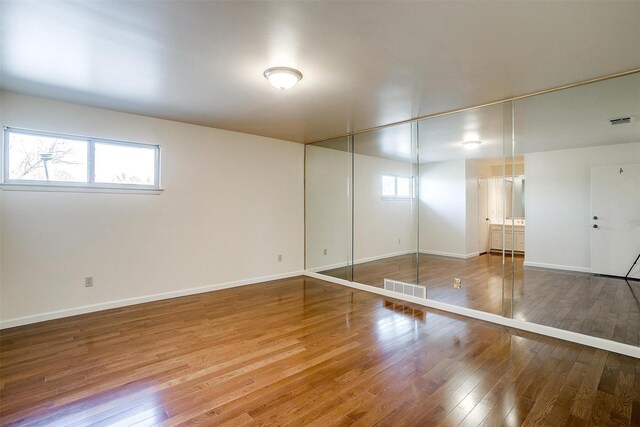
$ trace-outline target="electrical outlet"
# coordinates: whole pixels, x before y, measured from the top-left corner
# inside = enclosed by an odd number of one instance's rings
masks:
[[[323,253],[324,251],[324,255],[327,255],[327,249],[324,249]]]
[[[280,253],[278,256],[278,262],[282,262],[283,258],[283,257]]]
[[[459,278],[454,278],[454,288],[459,289],[461,288],[462,284],[462,280]]]
[[[94,278],[92,277],[85,277],[84,280],[84,286],[87,287],[93,287],[94,283]]]

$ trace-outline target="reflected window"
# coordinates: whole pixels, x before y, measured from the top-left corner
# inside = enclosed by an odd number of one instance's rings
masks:
[[[405,198],[409,198],[412,196],[411,191],[411,179],[404,177],[398,177],[396,179],[397,197]]]
[[[382,189],[381,194],[383,199],[409,199],[413,197],[413,181],[411,177],[406,177],[387,175],[382,175]]]
[[[382,178],[382,197],[396,197],[396,177],[383,175]]]

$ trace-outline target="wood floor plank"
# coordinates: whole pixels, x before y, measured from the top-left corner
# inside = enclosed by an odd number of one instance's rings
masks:
[[[457,425],[640,425],[640,360],[425,308],[309,278],[300,277],[99,312],[0,331],[0,425],[113,426],[189,425],[376,426]],[[602,303],[594,313],[606,323],[606,332],[625,337],[629,333]],[[575,323],[565,300],[556,305],[560,318]],[[622,311],[629,308],[620,300]]]

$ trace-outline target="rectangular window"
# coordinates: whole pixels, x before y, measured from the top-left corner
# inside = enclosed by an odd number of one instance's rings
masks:
[[[5,128],[4,137],[4,183],[62,186],[78,186],[104,188],[136,188],[159,189],[159,175],[160,147],[156,145],[89,138],[10,128]]]
[[[414,191],[413,190],[413,179],[410,177],[403,177],[388,175],[382,175],[382,199],[409,199],[413,198]]]

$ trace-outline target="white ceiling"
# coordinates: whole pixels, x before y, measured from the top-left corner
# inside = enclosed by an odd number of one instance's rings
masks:
[[[636,142],[640,142],[640,73],[631,75],[515,101],[515,134],[517,150],[522,153],[588,147]],[[632,115],[636,120],[632,123],[612,126],[608,120]]]
[[[640,73],[630,75],[514,101],[515,144],[514,152],[517,156],[526,153],[640,142]],[[428,162],[467,158],[474,159],[500,158],[503,154],[510,155],[511,149],[508,144],[503,145],[503,140],[511,142],[511,102],[443,116],[419,122],[420,150],[420,162]],[[637,119],[629,124],[611,126],[609,119],[633,115]],[[482,140],[481,146],[475,150],[466,150],[461,143],[467,140]],[[378,143],[385,144],[380,138]]]
[[[486,107],[438,117],[419,122],[418,127],[420,146],[420,163],[458,159],[501,158],[503,154],[503,139],[505,110],[509,105],[498,104]],[[481,145],[473,150],[466,149],[463,145],[463,141],[477,141],[481,141]]]
[[[470,106],[640,67],[640,1],[611,2],[535,1],[302,2],[124,1],[52,1],[4,0],[0,2],[0,86],[4,89],[89,105],[302,142],[308,142],[418,116]],[[270,66],[292,66],[305,74],[300,84],[284,94],[271,87],[261,75]]]
[[[514,101],[515,125],[515,154],[627,143],[640,143],[640,73],[629,75]],[[355,151],[360,154],[406,162],[415,162],[417,156],[414,143],[418,134],[420,163],[461,159],[497,159],[500,164],[503,153],[510,156],[510,146],[502,141],[511,141],[511,102],[426,119],[415,124],[403,124],[355,135]],[[348,149],[346,137],[322,143],[324,147],[344,150]],[[629,124],[611,126],[609,119],[632,116],[636,120]],[[464,149],[463,141],[481,140],[482,144],[475,150]]]

